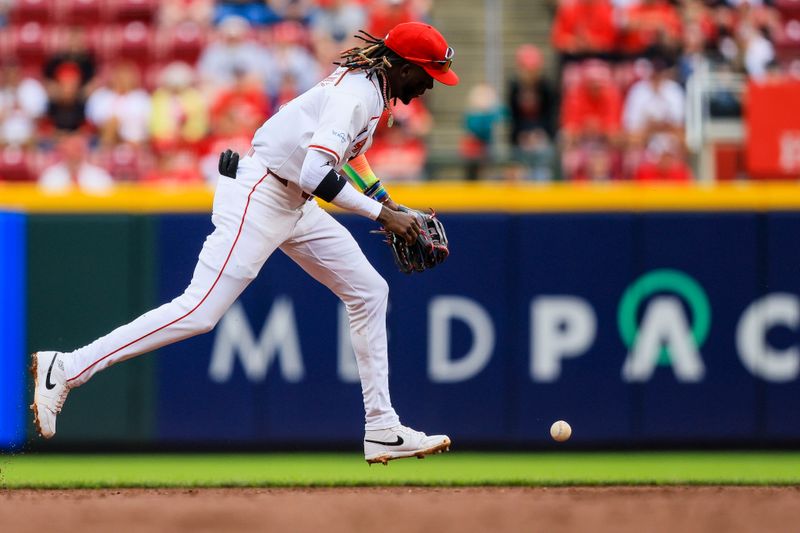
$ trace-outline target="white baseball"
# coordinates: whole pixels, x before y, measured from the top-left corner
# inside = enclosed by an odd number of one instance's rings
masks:
[[[562,420],[558,420],[551,425],[550,432],[551,435],[554,440],[559,442],[563,442],[569,439],[571,435],[572,431],[570,426],[567,422]]]

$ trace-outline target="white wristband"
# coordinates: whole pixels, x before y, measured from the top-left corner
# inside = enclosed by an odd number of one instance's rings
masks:
[[[359,214],[374,220],[379,216],[382,208],[382,204],[358,191],[348,182],[336,196],[332,202],[336,206]]]

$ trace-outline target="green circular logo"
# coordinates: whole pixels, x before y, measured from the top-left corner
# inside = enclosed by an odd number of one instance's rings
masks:
[[[711,311],[707,295],[698,282],[688,275],[678,270],[666,269],[660,269],[646,273],[629,286],[622,296],[618,310],[618,328],[623,341],[629,349],[634,343],[638,333],[637,312],[639,307],[644,300],[658,292],[671,292],[677,294],[688,304],[692,317],[692,323],[691,332],[696,346],[700,347],[705,341],[709,333],[711,321]],[[669,364],[669,353],[665,346],[660,355],[659,364]]]

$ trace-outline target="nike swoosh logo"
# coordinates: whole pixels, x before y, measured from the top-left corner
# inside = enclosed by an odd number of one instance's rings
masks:
[[[46,382],[45,385],[48,390],[52,389],[57,385],[55,384],[50,382],[51,373],[53,365],[57,356],[57,354],[56,354],[51,361],[51,362],[49,366],[46,378]]]
[[[381,445],[392,446],[397,446],[401,445],[405,442],[404,441],[401,436],[398,435],[396,441],[394,442],[385,442],[366,439],[365,438],[365,442],[373,443]]]

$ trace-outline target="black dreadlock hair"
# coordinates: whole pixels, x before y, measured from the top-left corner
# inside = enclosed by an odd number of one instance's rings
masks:
[[[389,87],[387,75],[387,69],[405,62],[403,58],[386,46],[384,40],[373,36],[362,29],[354,37],[365,42],[364,46],[351,48],[340,52],[341,61],[333,63],[345,68],[349,71],[357,69],[365,71],[369,80],[374,76],[378,77],[383,92],[384,102],[384,107],[389,114],[388,124],[390,128],[394,121],[389,102],[392,97],[389,92]]]

